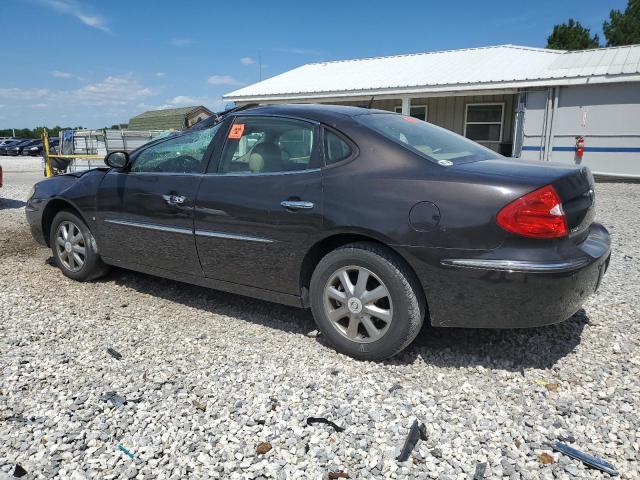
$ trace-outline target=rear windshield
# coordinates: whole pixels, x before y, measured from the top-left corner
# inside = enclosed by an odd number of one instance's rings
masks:
[[[443,165],[449,165],[459,163],[464,163],[501,157],[499,154],[468,139],[443,128],[428,123],[409,116],[400,115],[392,113],[371,113],[357,116],[358,121],[424,157],[436,163]]]

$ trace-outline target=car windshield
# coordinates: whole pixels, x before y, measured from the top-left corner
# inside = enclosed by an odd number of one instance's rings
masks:
[[[368,113],[356,117],[361,123],[402,145],[414,152],[436,163],[443,165],[449,165],[459,163],[463,163],[500,157],[500,155],[492,150],[443,128],[428,123],[409,116],[400,115],[392,113]]]

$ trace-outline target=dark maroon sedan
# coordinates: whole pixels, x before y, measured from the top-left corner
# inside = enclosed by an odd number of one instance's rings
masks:
[[[598,287],[610,257],[609,232],[594,220],[594,183],[588,168],[509,159],[451,132],[407,116],[362,108],[312,105],[282,105],[240,109],[176,135],[149,143],[132,153],[112,152],[106,157],[107,168],[60,176],[39,183],[25,210],[35,238],[51,247],[56,263],[65,275],[81,281],[97,278],[111,265],[272,301],[312,309],[318,327],[337,350],[361,359],[383,359],[398,353],[413,341],[426,319],[431,325],[451,327],[531,327],[562,321],[572,316]]]

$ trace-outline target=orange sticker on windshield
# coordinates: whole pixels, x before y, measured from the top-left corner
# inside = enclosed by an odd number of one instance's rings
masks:
[[[241,123],[237,124],[233,124],[229,132],[228,137],[230,139],[240,139],[242,136],[245,128],[245,124]]]
[[[407,122],[410,123],[417,123],[418,120],[416,118],[408,116],[403,116],[402,119]]]

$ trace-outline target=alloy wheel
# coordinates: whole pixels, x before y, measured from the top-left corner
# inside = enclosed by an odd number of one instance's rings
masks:
[[[62,221],[59,225],[56,231],[56,250],[58,257],[63,265],[70,271],[75,272],[81,270],[85,263],[86,257],[86,245],[84,237],[78,226],[69,221]]]
[[[335,271],[329,278],[324,289],[324,304],[325,312],[331,323],[341,335],[352,341],[359,343],[369,343],[379,340],[387,331],[393,319],[393,307],[389,290],[379,277],[366,268],[357,266],[346,266]]]

